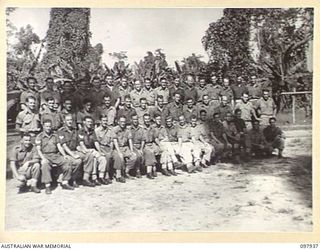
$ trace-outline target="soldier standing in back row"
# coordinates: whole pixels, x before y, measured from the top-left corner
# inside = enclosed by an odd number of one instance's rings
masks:
[[[106,116],[108,121],[107,123],[109,127],[115,125],[115,120],[117,112],[115,107],[111,105],[111,96],[107,94],[103,96],[103,101],[102,105],[97,108],[97,114],[100,119],[102,115],[103,116]]]
[[[73,108],[73,103],[71,98],[67,97],[66,97],[63,102],[63,107],[61,111],[59,112],[60,118],[60,120],[64,121],[65,120],[65,116],[70,115],[72,116],[72,126],[77,129],[77,116],[74,106]]]
[[[176,92],[174,95],[174,101],[166,105],[166,110],[165,114],[168,115],[169,115],[173,118],[174,122],[176,122],[177,123],[179,119],[179,116],[183,114],[183,106],[181,102],[181,97],[180,93]]]
[[[244,93],[243,92],[241,101],[236,104],[235,109],[236,111],[237,109],[241,110],[241,118],[245,121],[246,127],[248,130],[252,128],[252,118],[254,118],[256,120],[260,120],[256,115],[256,113],[253,105],[250,101],[249,103],[249,97],[247,93]]]
[[[269,119],[276,116],[276,109],[277,109],[276,105],[274,101],[269,95],[269,93],[270,93],[268,89],[264,89],[263,91],[263,95],[256,103],[256,107],[257,111],[260,116],[261,120],[261,125],[265,127],[269,125]]]
[[[52,129],[53,131],[57,131],[63,124],[63,120],[61,119],[61,115],[59,114],[55,108],[55,99],[52,97],[48,97],[46,101],[47,101],[47,107],[41,113],[41,118],[42,124],[44,120],[51,120],[52,122]]]
[[[186,82],[184,90],[184,102],[182,103],[185,103],[187,99],[192,98],[194,102],[197,102],[198,98],[197,91],[195,87],[195,83],[193,75],[190,74],[186,76]]]
[[[29,95],[26,99],[26,105],[25,109],[20,112],[19,113],[16,119],[16,128],[20,133],[21,131],[21,135],[24,133],[29,133],[33,138],[40,132],[41,128],[40,116],[37,110],[36,109],[36,101],[35,97]]]
[[[26,106],[27,97],[32,96],[35,98],[36,102],[36,110],[39,110],[40,104],[40,95],[36,88],[37,82],[36,78],[32,77],[28,77],[26,81],[27,83],[27,90],[22,91],[21,95],[20,96],[20,106],[21,110],[23,110],[27,107]]]
[[[222,96],[226,96],[227,100],[227,103],[231,105],[231,107],[234,107],[234,96],[233,91],[230,86],[230,83],[228,78],[224,78],[223,81],[223,85],[221,89],[220,94]]]
[[[145,94],[145,99],[146,97],[148,107],[154,107],[156,102],[156,94],[154,90],[151,85],[151,79],[149,78],[145,78],[144,81],[144,86],[143,90]]]
[[[212,75],[211,78],[211,83],[212,84],[208,85],[207,84],[208,90],[207,94],[211,103],[215,106],[219,106],[220,102],[220,99],[222,87],[218,84],[217,80],[218,80],[216,76],[214,75]]]

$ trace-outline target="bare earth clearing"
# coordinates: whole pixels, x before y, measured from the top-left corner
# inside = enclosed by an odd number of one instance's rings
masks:
[[[192,174],[181,172],[175,177],[165,177],[160,174],[156,180],[141,179],[128,181],[126,184],[114,183],[112,185],[94,188],[81,187],[74,191],[65,191],[58,187],[50,197],[43,192],[38,195],[33,193],[17,194],[14,180],[7,180],[6,189],[6,230],[13,231],[147,231],[284,231],[312,231],[312,169],[311,165],[312,145],[311,130],[286,131],[287,138],[284,154],[285,158],[280,160],[275,157],[270,159],[252,161],[243,165],[221,164],[205,169],[202,173]]]

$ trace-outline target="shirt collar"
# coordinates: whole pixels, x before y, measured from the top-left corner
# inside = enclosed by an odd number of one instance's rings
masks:
[[[44,130],[43,132],[43,136],[49,138],[51,138],[53,136],[53,132],[50,133],[52,134],[48,135]]]
[[[32,147],[32,143],[29,148],[26,148],[22,142],[21,141],[19,148],[19,152],[25,152],[31,149]]]

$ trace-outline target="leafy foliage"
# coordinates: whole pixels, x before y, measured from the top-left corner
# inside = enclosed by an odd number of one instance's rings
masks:
[[[202,40],[205,50],[208,52],[210,61],[209,68],[214,71],[214,73],[221,77],[224,76],[234,77],[237,75],[243,75],[241,76],[249,75],[252,68],[251,66],[253,62],[252,58],[250,56],[249,44],[250,34],[250,9],[225,9],[223,17],[216,22],[210,24]]]
[[[41,48],[42,42],[39,38],[38,35],[33,32],[33,28],[29,25],[22,27],[18,30],[12,23],[9,18],[10,14],[15,11],[16,8],[6,8],[7,21],[6,19],[7,27],[7,87],[9,90],[16,89],[21,89],[25,88],[24,83],[25,78],[33,72],[39,59],[40,50],[34,52],[34,46],[37,46]]]
[[[46,38],[46,47],[47,51],[45,54],[40,67],[49,74],[57,77],[77,79],[85,77],[89,79],[89,75],[96,72],[99,67],[103,50],[102,44],[97,44],[96,46],[92,47],[90,43],[91,34],[89,30],[90,14],[90,9],[86,8],[51,8],[49,27]]]
[[[313,9],[301,9],[294,8],[290,9],[263,9],[254,15],[254,23],[255,27],[258,31],[258,38],[260,50],[260,55],[256,64],[257,69],[270,79],[273,85],[273,89],[277,91],[284,89],[285,90],[289,90],[297,84],[297,79],[305,76],[307,77],[311,73],[307,71],[306,64],[306,50],[309,42],[313,36]]]
[[[172,78],[173,76],[173,71],[168,66],[168,64],[166,60],[166,56],[162,49],[158,48],[154,52],[148,51],[146,56],[142,59],[141,59],[139,63],[135,63],[133,66],[134,77],[138,79],[142,79],[146,77],[147,77],[154,81],[158,81],[161,77],[165,77]]]
[[[291,89],[295,84],[296,80],[309,74],[306,68],[306,56],[305,52],[309,42],[313,36],[313,9],[289,8],[291,9],[268,9],[225,9],[223,17],[216,22],[211,23],[202,40],[205,49],[208,53],[210,58],[208,69],[213,71],[220,76],[228,75],[230,76],[241,75],[245,77],[254,74],[259,74],[261,78],[268,78],[275,92],[285,89]],[[250,43],[253,39],[258,48],[259,53],[257,58],[252,57],[252,50]],[[257,34],[254,38],[251,37],[253,31]]]

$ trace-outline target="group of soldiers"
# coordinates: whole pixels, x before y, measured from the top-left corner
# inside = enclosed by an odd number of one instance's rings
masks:
[[[40,194],[39,184],[45,185],[45,194],[52,194],[52,182],[57,181],[64,190],[73,190],[81,185],[91,187],[111,184],[114,180],[123,184],[129,179],[141,178],[144,174],[148,179],[154,179],[160,171],[165,176],[177,176],[176,169],[180,168],[190,173],[199,172],[213,164],[223,161],[238,163],[249,160],[253,157],[269,157],[274,149],[278,149],[278,156],[282,157],[285,136],[280,128],[276,126],[276,106],[270,94],[270,89],[261,87],[254,75],[246,84],[240,75],[231,86],[228,78],[224,78],[220,84],[216,76],[212,75],[209,82],[205,77],[195,77],[191,74],[182,79],[178,77],[170,82],[164,77],[156,81],[146,78],[142,81],[138,79],[129,80],[126,76],[115,81],[112,75],[107,75],[104,79],[94,76],[91,80],[81,79],[75,84],[70,80],[57,83],[51,76],[46,79],[44,89],[38,90],[37,78],[27,77],[27,89],[20,94],[20,111],[16,119],[16,128],[21,134],[21,140],[12,150],[9,159],[14,178],[18,181],[19,193],[30,190]]]

